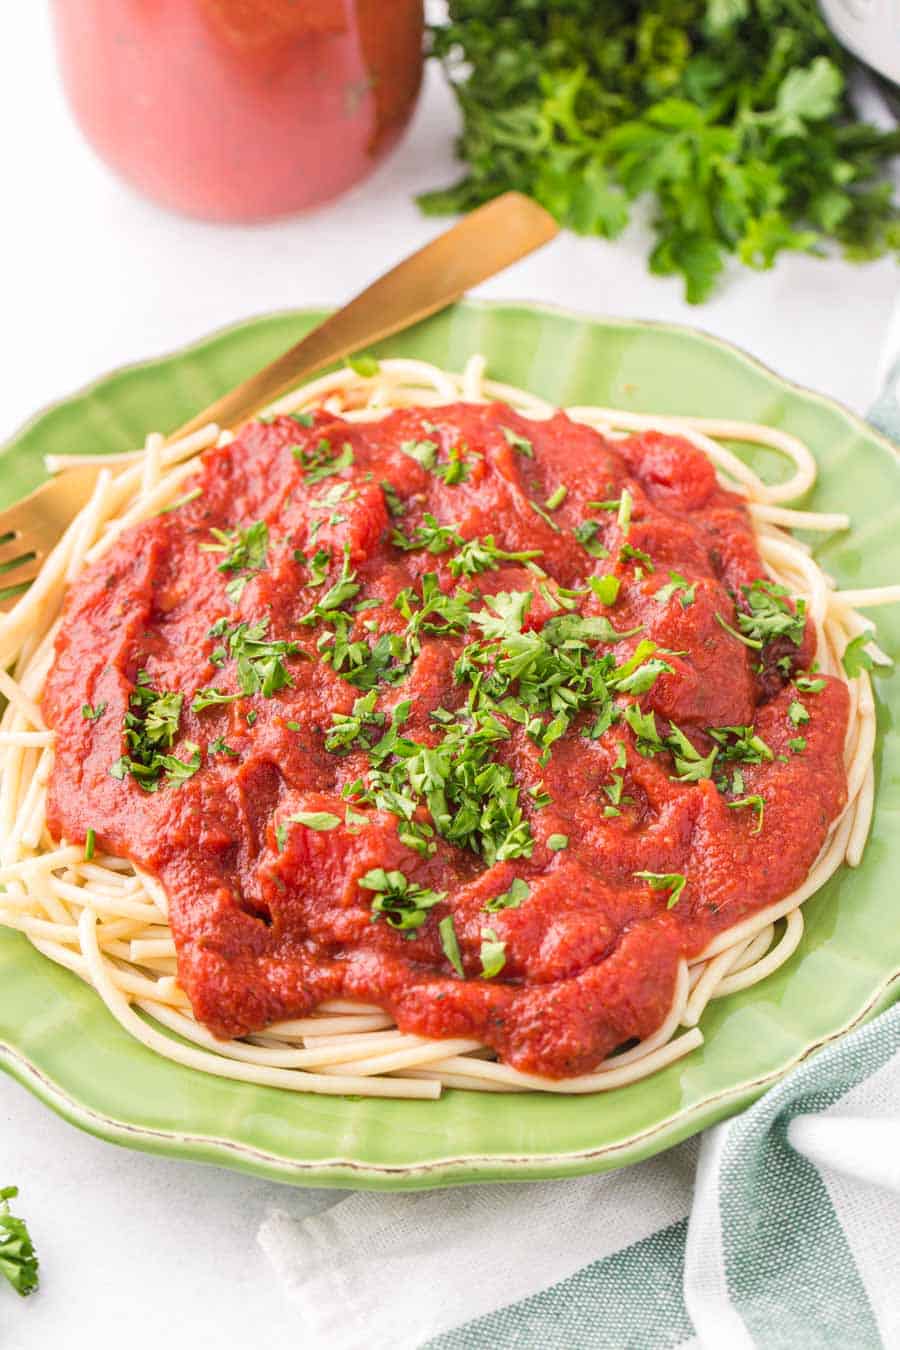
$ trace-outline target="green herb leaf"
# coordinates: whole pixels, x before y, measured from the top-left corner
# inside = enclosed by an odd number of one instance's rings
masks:
[[[370,353],[360,353],[347,358],[347,364],[355,373],[364,378],[372,378],[380,374],[380,365],[376,357]]]
[[[333,813],[321,811],[317,812],[307,812],[302,811],[286,816],[287,821],[300,824],[316,832],[329,831],[342,824],[340,818]]]
[[[375,893],[371,903],[373,922],[382,914],[391,927],[404,931],[415,930],[423,925],[427,917],[427,911],[446,898],[446,892],[438,892],[418,886],[407,879],[404,873],[396,870],[388,871],[377,867],[361,877],[358,884],[362,888]]]
[[[482,968],[481,977],[485,979],[493,978],[504,968],[506,960],[505,951],[506,945],[504,941],[498,940],[495,930],[489,927],[481,928],[482,940],[480,950],[480,957]]]
[[[611,574],[600,576],[593,576],[588,578],[588,583],[591,589],[604,605],[611,606],[616,602],[621,584],[621,579]]]
[[[845,672],[849,678],[855,678],[864,670],[871,671],[874,666],[873,658],[867,649],[867,645],[871,640],[871,633],[865,632],[852,639],[847,645],[842,656],[842,662]]]
[[[727,802],[728,808],[733,809],[751,808],[757,813],[757,823],[753,833],[757,834],[761,832],[763,825],[765,801],[761,795],[755,794]]]
[[[547,840],[547,846],[551,851],[556,852],[564,850],[568,847],[569,839],[567,835],[556,833],[550,835]]]
[[[8,1201],[18,1196],[18,1188],[10,1186],[0,1189],[0,1272],[20,1296],[27,1296],[38,1288],[38,1259],[25,1222],[10,1213]]]
[[[97,721],[102,717],[108,706],[107,701],[102,701],[95,706],[88,703],[83,704],[81,708],[81,715],[83,719],[93,722]]]
[[[453,968],[460,977],[465,978],[465,974],[452,914],[448,914],[440,920],[438,927],[441,944],[445,955]]]
[[[671,909],[676,906],[687,883],[685,875],[676,873],[662,874],[649,871],[639,871],[633,873],[634,878],[646,880],[653,891],[669,891],[670,895],[667,903],[667,909]]]
[[[530,887],[522,878],[515,878],[507,890],[485,902],[484,909],[489,912],[497,912],[509,908],[518,908],[530,895]]]
[[[532,442],[523,436],[508,427],[501,426],[500,430],[509,445],[515,450],[529,458],[533,458],[534,454]]]
[[[669,583],[655,592],[653,598],[658,604],[666,604],[674,595],[678,594],[681,607],[686,609],[695,603],[696,593],[696,582],[689,584],[686,578],[677,572],[669,571]]]
[[[606,559],[609,555],[609,550],[597,541],[596,537],[600,531],[600,525],[597,521],[587,520],[575,527],[574,534],[576,539],[593,558]]]
[[[90,861],[94,858],[96,845],[96,834],[94,828],[89,828],[86,832],[84,851],[84,857],[85,861]]]

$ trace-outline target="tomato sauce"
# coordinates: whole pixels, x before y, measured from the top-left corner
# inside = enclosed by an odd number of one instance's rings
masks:
[[[777,602],[793,631],[750,647],[736,635],[762,565],[745,505],[719,486],[705,457],[683,440],[653,433],[612,441],[560,414],[536,423],[497,403],[393,411],[381,421],[353,424],[320,411],[307,427],[288,417],[250,424],[230,445],[207,451],[181,505],[129,531],[71,587],[44,701],[45,717],[59,735],[47,820],[54,837],[78,842],[95,829],[98,847],[128,858],[160,878],[168,894],[181,982],[199,1019],[219,1036],[240,1036],[339,996],[378,1004],[408,1033],[481,1039],[515,1067],[560,1078],[589,1070],[616,1047],[656,1030],[671,1005],[679,958],[697,955],[714,935],[783,897],[803,881],[847,795],[842,753],[848,714],[847,688],[835,678],[809,676],[815,637],[787,600]],[[391,728],[391,710],[409,702],[401,736],[424,747],[439,745],[448,719],[464,719],[473,685],[459,674],[460,654],[487,635],[474,620],[462,631],[420,632],[410,663],[372,677],[370,736],[327,749],[334,726],[368,693],[335,667],[333,588],[347,578],[346,637],[368,653],[385,633],[401,639],[431,574],[441,598],[469,591],[469,614],[495,614],[485,597],[520,596],[523,634],[538,639],[563,615],[610,622],[613,632],[586,645],[622,667],[641,650],[663,664],[649,688],[613,693],[614,721],[591,737],[595,709],[580,711],[546,747],[508,702],[488,758],[517,789],[528,853],[498,858],[427,830],[431,810],[419,799],[412,818],[424,832],[412,840],[401,813],[364,798],[373,765],[371,744]],[[183,695],[167,751],[190,768],[146,790],[131,772],[110,772],[130,746],[122,731],[139,686]],[[291,642],[268,689],[247,694],[227,636],[242,622],[268,625],[259,641]],[[361,881],[380,869],[398,874],[431,898],[418,926],[395,928]],[[498,550],[540,553],[457,578],[452,570],[461,542],[490,538]],[[268,549],[245,552],[243,570],[221,570],[238,532],[267,527]],[[730,726],[762,741],[765,755],[735,752]],[[197,692],[212,687],[229,700],[192,710]],[[502,968],[487,974],[484,941],[502,949]],[[595,595],[589,580],[615,576],[618,594]],[[528,894],[516,904],[496,907],[516,881]],[[456,543],[437,552],[439,526],[454,528]],[[460,955],[445,941],[449,915]]]
[[[98,153],[140,191],[163,204],[197,217],[228,221],[254,221],[296,212],[336,196],[366,175],[398,140],[415,106],[422,70],[423,0],[153,0],[55,0],[53,11],[62,75],[76,118]]]

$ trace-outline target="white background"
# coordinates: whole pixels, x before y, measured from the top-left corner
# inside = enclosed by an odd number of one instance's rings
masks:
[[[452,180],[453,107],[437,73],[433,71],[412,130],[395,157],[361,188],[331,207],[292,222],[257,228],[214,227],[169,216],[125,191],[89,153],[70,122],[56,82],[46,9],[38,0],[18,0],[5,14],[0,69],[3,202],[0,223],[0,439],[39,408],[116,365],[160,353],[246,315],[297,305],[342,301],[436,230],[410,201],[414,192]],[[58,1120],[9,1079],[0,1080],[0,1183],[21,1185],[20,1211],[28,1217],[42,1257],[43,1290],[26,1303],[0,1288],[0,1345],[5,1350],[101,1350],[124,1342],[131,1350],[303,1344],[303,1332],[256,1246],[255,1231],[268,1204],[297,1213],[326,1201],[325,1193],[298,1192],[220,1171],[133,1154],[91,1139]],[[542,299],[602,313],[692,322],[742,345],[783,374],[864,410],[876,394],[879,357],[896,294],[896,270],[890,261],[862,268],[800,257],[787,258],[768,275],[736,271],[713,302],[698,310],[685,306],[678,281],[651,279],[645,268],[646,240],[639,229],[617,245],[566,237],[483,288],[486,296]]]

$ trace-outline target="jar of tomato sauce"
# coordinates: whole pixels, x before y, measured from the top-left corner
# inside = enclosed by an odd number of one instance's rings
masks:
[[[423,0],[53,0],[54,23],[64,84],[81,129],[102,158],[143,194],[186,214],[222,221],[265,220],[301,210],[334,197],[364,177],[395,143],[412,114],[422,74]]]

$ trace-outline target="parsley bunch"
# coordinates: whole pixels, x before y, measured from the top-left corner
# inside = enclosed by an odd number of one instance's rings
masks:
[[[6,1278],[14,1290],[22,1296],[27,1296],[38,1288],[38,1260],[25,1222],[10,1213],[8,1201],[17,1197],[18,1189],[11,1186],[0,1189],[0,1274]]]
[[[464,118],[457,149],[468,171],[459,183],[419,198],[426,213],[466,211],[513,187],[534,197],[566,225],[580,233],[616,238],[627,225],[633,200],[652,193],[656,242],[650,257],[651,272],[683,275],[689,302],[708,298],[730,253],[752,268],[769,268],[782,250],[821,252],[825,241],[836,241],[847,257],[860,261],[900,249],[900,216],[886,172],[889,159],[900,150],[900,132],[884,133],[856,119],[846,91],[851,59],[832,37],[812,0],[450,0],[448,24],[431,29],[431,48],[451,82]]]

